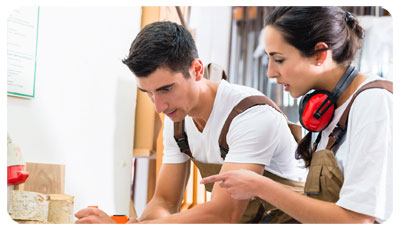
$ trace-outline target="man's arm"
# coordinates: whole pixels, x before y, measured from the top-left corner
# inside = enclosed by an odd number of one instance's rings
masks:
[[[217,182],[213,188],[211,199],[209,202],[196,206],[195,207],[185,211],[171,215],[163,215],[166,217],[147,221],[142,221],[142,223],[237,223],[245,210],[249,201],[250,200],[236,200],[232,198],[225,188],[221,188]],[[261,174],[265,166],[257,164],[226,163],[225,163],[222,168],[220,173],[241,169],[246,169]],[[162,183],[167,183],[176,175],[170,175]],[[159,218],[161,215],[158,215]]]
[[[139,221],[157,219],[168,216],[179,211],[179,209],[184,193],[189,176],[190,170],[190,161],[184,163],[170,164],[162,164],[159,175],[156,185],[155,192],[152,199],[146,207]]]
[[[156,187],[155,193],[152,199],[147,206],[142,215],[139,221],[157,219],[169,216],[174,213],[178,212],[189,176],[190,170],[190,160],[184,163],[172,164],[163,164],[161,167],[159,176]],[[115,223],[105,212],[97,208],[86,208],[78,211],[75,215],[78,219],[76,222],[77,224],[92,223]],[[137,223],[139,220],[134,219],[130,219],[128,223]]]

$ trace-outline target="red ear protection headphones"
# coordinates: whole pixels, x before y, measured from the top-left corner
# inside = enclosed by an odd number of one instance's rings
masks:
[[[324,90],[316,90],[303,96],[300,102],[299,111],[299,116],[300,122],[303,127],[309,131],[313,132],[317,132],[321,131],[327,127],[333,118],[336,107],[336,101],[342,94],[350,84],[358,73],[354,66],[350,65],[344,74],[336,85],[332,92]]]

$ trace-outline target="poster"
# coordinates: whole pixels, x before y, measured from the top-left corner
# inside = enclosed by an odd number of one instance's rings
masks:
[[[9,96],[10,95],[30,98],[34,98],[35,94],[36,62],[39,15],[39,7],[23,7],[16,9],[9,15],[7,23],[7,91]]]

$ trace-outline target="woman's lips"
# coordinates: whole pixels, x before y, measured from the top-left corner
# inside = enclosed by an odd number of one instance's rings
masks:
[[[289,85],[287,84],[282,84],[284,85],[284,89],[285,91],[289,91]]]

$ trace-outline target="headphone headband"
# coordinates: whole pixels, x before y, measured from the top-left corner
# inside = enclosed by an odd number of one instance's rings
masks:
[[[346,71],[336,85],[333,91],[332,92],[332,100],[336,101],[340,96],[347,88],[353,80],[358,73],[358,72],[355,67],[356,66],[350,65],[347,69]]]

